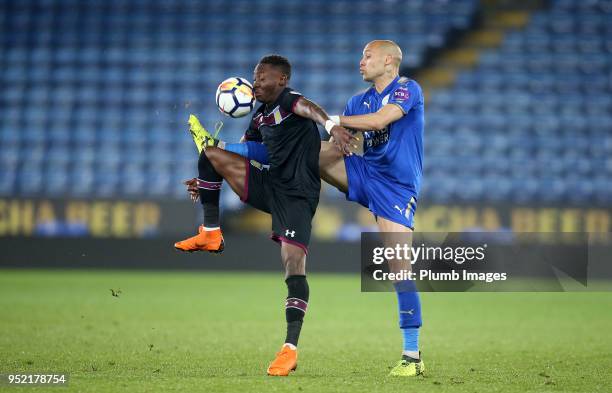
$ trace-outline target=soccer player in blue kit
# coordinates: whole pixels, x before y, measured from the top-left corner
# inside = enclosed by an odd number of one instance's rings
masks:
[[[421,89],[416,81],[398,75],[403,53],[395,42],[386,40],[375,40],[365,46],[360,64],[360,71],[364,81],[373,83],[369,89],[352,97],[349,101],[342,116],[331,116],[324,127],[333,137],[330,142],[322,142],[319,163],[320,177],[346,194],[346,198],[367,207],[375,217],[386,247],[394,247],[398,242],[407,243],[414,228],[414,218],[422,174],[424,118],[424,101]],[[423,373],[425,368],[418,347],[419,331],[422,324],[420,299],[413,281],[394,281],[398,302],[399,323],[403,338],[402,357],[390,372],[390,376],[415,376]],[[265,148],[250,144],[248,148],[232,144],[229,149],[250,159],[256,156],[265,157]],[[351,153],[350,148],[358,138],[347,132],[344,128],[363,133],[364,155],[360,156]],[[410,261],[388,260],[390,272],[411,271]],[[196,178],[186,182],[193,199],[197,197]],[[206,140],[205,144],[218,144],[216,140]]]
[[[422,174],[424,118],[424,101],[421,89],[416,81],[398,75],[403,53],[398,45],[390,40],[375,40],[365,46],[360,64],[360,72],[364,80],[373,84],[368,90],[351,97],[342,116],[329,116],[335,123],[363,133],[364,156],[348,154],[348,146],[353,143],[352,138],[340,129],[332,129],[333,124],[326,124],[326,130],[330,131],[337,149],[330,142],[322,144],[319,162],[321,178],[345,193],[348,200],[357,202],[366,207],[374,214],[386,247],[394,247],[399,238],[404,244],[414,229],[414,217]],[[424,366],[418,346],[419,330],[422,325],[420,299],[413,281],[406,280],[394,282],[398,300],[399,322],[403,337],[402,358],[390,372],[391,376],[414,376],[423,373]],[[409,271],[411,266],[408,261],[388,260],[390,272]]]

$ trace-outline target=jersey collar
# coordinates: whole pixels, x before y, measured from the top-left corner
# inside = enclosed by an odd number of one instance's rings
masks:
[[[292,90],[288,87],[285,88],[285,89],[281,91],[281,92],[274,102],[270,104],[266,104],[264,105],[264,109],[266,113],[269,113],[278,106],[280,105],[280,102],[281,98],[287,89]]]
[[[398,81],[400,77],[399,75],[393,79],[385,88],[380,94],[377,91],[374,85],[372,85],[371,89],[373,93],[374,94],[383,97],[389,93],[391,89],[395,86]]]
[[[393,79],[383,91],[380,95],[383,97],[386,95],[394,88],[400,77],[399,75]]]

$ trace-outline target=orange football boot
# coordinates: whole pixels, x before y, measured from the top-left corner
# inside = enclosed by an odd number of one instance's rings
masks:
[[[289,344],[284,344],[280,352],[277,353],[275,358],[269,366],[267,370],[267,374],[271,376],[287,376],[292,371],[296,370],[297,366],[297,348],[293,350]]]
[[[213,253],[221,253],[224,249],[224,239],[221,230],[217,229],[207,232],[202,224],[198,229],[198,234],[182,241],[176,242],[173,247],[181,251],[191,252],[198,251],[207,251]]]

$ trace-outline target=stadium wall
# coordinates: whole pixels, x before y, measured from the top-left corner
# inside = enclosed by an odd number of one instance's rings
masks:
[[[130,239],[58,238],[6,237],[0,238],[0,268],[53,268],[176,269],[268,271],[282,271],[279,247],[266,236],[253,234],[241,235],[225,235],[226,248],[223,254],[218,256],[206,253],[183,253],[174,249],[173,244],[177,239],[168,237],[160,237],[153,239]],[[351,272],[360,272],[360,249],[358,243],[315,242],[310,244],[307,265],[308,271]]]
[[[172,269],[247,270],[281,271],[278,245],[268,240],[270,224],[265,222],[255,225],[249,215],[256,212],[227,213],[224,224],[227,248],[222,256],[180,253],[173,248],[173,242],[194,233],[201,215],[199,204],[193,205],[187,201],[125,200],[0,199],[0,267]],[[417,230],[423,232],[493,231],[498,232],[588,232],[601,235],[601,239],[607,242],[611,237],[612,209],[562,206],[458,205],[423,205],[419,207]],[[352,208],[342,201],[322,204],[315,219],[308,263],[308,271],[358,272],[360,268],[359,238],[362,231],[374,230],[365,220],[372,217],[366,210]],[[606,244],[603,252],[609,253],[609,244]]]
[[[187,201],[154,200],[100,199],[93,200],[77,199],[0,199],[0,237],[89,237],[101,239],[111,238],[120,239],[135,238],[180,237],[193,232],[201,219],[201,209],[199,204],[193,204]],[[457,204],[448,205],[420,203],[416,217],[416,229],[422,232],[455,232],[470,230],[525,232],[612,232],[612,208],[557,205]],[[373,222],[369,212],[341,200],[321,201],[313,223],[313,239],[332,241],[341,240],[358,241],[360,232],[371,230]],[[237,234],[252,233],[269,233],[269,216],[248,207],[246,210],[222,212],[224,232]]]

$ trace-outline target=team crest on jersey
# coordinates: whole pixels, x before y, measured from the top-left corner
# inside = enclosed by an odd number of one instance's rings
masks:
[[[263,126],[273,126],[281,124],[283,121],[293,114],[284,110],[278,105],[273,111],[266,115],[264,113],[260,113],[252,119],[257,129]]]

